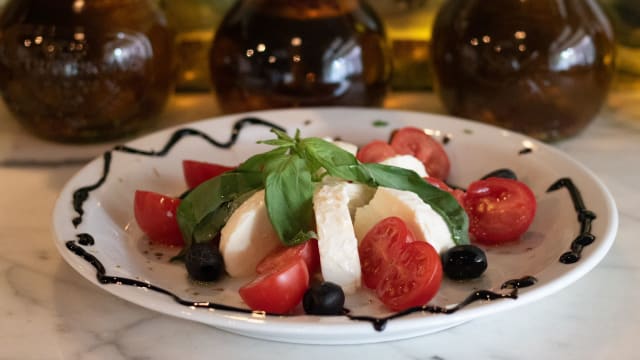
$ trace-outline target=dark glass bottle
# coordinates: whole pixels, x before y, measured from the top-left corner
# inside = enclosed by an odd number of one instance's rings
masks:
[[[58,141],[85,142],[112,139],[135,132],[151,125],[173,89],[174,69],[173,34],[167,27],[164,16],[153,0],[10,0],[0,18],[0,87],[7,106],[26,128],[41,137]]]
[[[216,34],[210,55],[212,78],[221,108],[227,112],[298,106],[342,105],[347,106],[381,106],[386,93],[391,71],[389,54],[382,24],[365,2],[357,0],[240,0],[227,14]]]
[[[588,125],[598,112],[606,98],[612,78],[614,66],[614,38],[612,28],[596,0],[450,0],[441,8],[434,26],[432,49],[438,91],[446,108],[453,114],[501,126],[548,141],[558,140],[576,134]]]

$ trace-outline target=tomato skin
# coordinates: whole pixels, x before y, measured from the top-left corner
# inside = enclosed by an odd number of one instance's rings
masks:
[[[301,301],[305,292],[309,286],[309,274],[305,263],[302,258],[297,258],[257,277],[257,278],[239,289],[239,293],[244,302],[254,311],[263,311],[274,314],[284,314],[288,313],[296,307]]]
[[[428,174],[439,179],[444,180],[448,177],[450,170],[450,162],[447,154],[442,145],[432,137],[428,135],[421,129],[413,127],[404,127],[393,134],[390,144],[398,154],[407,154],[412,155],[418,159],[424,164]]]
[[[424,305],[434,297],[440,288],[443,272],[439,254],[430,244],[417,240],[405,223],[397,217],[389,217],[376,224],[366,235],[359,247],[363,281],[367,287],[374,289],[381,301],[391,310],[398,311],[412,307]]]
[[[408,308],[425,305],[436,295],[441,285],[443,274],[442,264],[438,253],[428,242],[416,241],[406,245],[401,253],[397,255],[399,259],[387,271],[385,276],[376,289],[376,293],[385,305],[393,311],[400,311]]]
[[[281,247],[274,250],[256,265],[256,274],[264,274],[280,266],[284,263],[287,263],[299,258],[303,259],[311,276],[320,270],[320,259],[317,239],[311,239],[304,243],[290,247]]]
[[[464,207],[464,203],[465,191],[458,189],[453,189],[442,180],[434,177],[429,176],[425,178],[427,182],[441,190],[448,192],[456,199],[460,206]]]
[[[357,154],[357,158],[360,162],[365,163],[376,163],[381,162],[393,156],[397,155],[396,151],[391,145],[386,142],[379,140],[374,140],[369,143],[358,150]]]
[[[177,208],[180,203],[179,199],[148,191],[137,190],[135,193],[134,204],[134,214],[136,221],[141,229],[149,238],[152,243],[173,246],[184,246],[184,241],[179,227],[177,221],[176,214]]]
[[[235,169],[236,168],[217,164],[210,163],[191,160],[183,160],[183,172],[188,188],[192,189],[204,182],[225,172]]]
[[[516,180],[495,177],[474,182],[468,187],[464,202],[466,211],[469,217],[469,230],[474,241],[487,245],[493,245],[518,240],[527,230],[533,221],[537,206],[534,194],[526,184]]]
[[[415,241],[415,236],[401,219],[397,217],[390,217],[382,220],[371,229],[365,236],[358,248],[361,265],[362,281],[368,288],[375,289],[385,275],[386,265],[392,262],[395,255],[398,251],[396,247],[402,246],[403,243],[411,242]]]

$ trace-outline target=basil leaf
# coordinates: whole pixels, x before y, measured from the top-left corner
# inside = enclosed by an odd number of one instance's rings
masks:
[[[469,244],[468,231],[468,218],[465,211],[451,194],[435,187],[428,183],[416,173],[412,171],[396,167],[374,163],[361,164],[359,167],[345,167],[354,177],[348,180],[363,182],[370,185],[375,184],[379,186],[409,191],[416,193],[424,202],[428,204],[445,220],[452,235],[452,240],[458,245]]]
[[[268,174],[278,164],[285,158],[289,148],[278,147],[270,151],[252,156],[237,167],[237,172],[252,172]]]
[[[262,187],[263,177],[261,173],[241,173],[236,171],[232,171],[220,175],[203,183],[191,191],[181,202],[177,210],[177,220],[185,241],[185,248],[188,248],[191,244],[196,227],[210,214],[214,212],[227,203],[236,199],[239,195]]]
[[[332,143],[319,138],[307,138],[300,141],[300,146],[303,150],[301,152],[306,159],[318,163],[328,171],[331,168],[340,166],[355,165],[359,163],[355,157],[355,156]]]
[[[257,190],[253,190],[240,194],[232,195],[233,200],[224,203],[214,211],[205,216],[204,219],[197,224],[193,232],[193,243],[203,243],[211,241],[219,234],[221,229],[227,222],[232,213],[244,202],[254,194]]]
[[[267,176],[265,186],[265,201],[269,217],[274,228],[280,239],[285,245],[290,246],[302,243],[314,236],[313,227],[313,206],[312,202],[314,190],[311,174],[305,161],[295,153],[287,157],[286,161],[282,162],[278,168]]]

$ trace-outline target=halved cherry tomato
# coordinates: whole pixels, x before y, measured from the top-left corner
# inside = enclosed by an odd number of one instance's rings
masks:
[[[253,310],[276,314],[286,314],[296,307],[301,301],[305,292],[308,288],[309,284],[309,274],[305,263],[302,258],[294,258],[293,261],[285,262],[274,268],[270,271],[258,276],[256,279],[240,288],[239,293],[244,302]]]
[[[516,180],[501,178],[490,178],[474,182],[468,187],[464,202],[466,211],[469,217],[469,230],[474,240],[480,243],[491,245],[517,240],[525,233],[533,221],[536,210],[536,199],[530,188],[525,184]]]
[[[415,241],[415,237],[405,223],[397,217],[390,217],[379,222],[368,232],[359,247],[363,281],[366,286],[375,289],[376,294],[385,305],[392,310],[397,311],[426,304],[435,296],[439,289],[442,279],[442,265],[437,251],[429,244],[422,241]]]
[[[234,169],[235,168],[222,165],[210,163],[191,160],[183,160],[183,171],[188,188],[192,189],[204,182],[223,173]]]
[[[431,176],[425,177],[425,179],[427,182],[441,190],[448,192],[456,199],[460,206],[464,207],[464,201],[465,191],[458,189],[454,189],[452,188],[442,180]]]
[[[425,305],[436,295],[441,285],[443,275],[442,264],[438,253],[428,242],[416,241],[405,245],[398,255],[398,259],[389,266],[384,277],[376,289],[376,293],[385,305],[392,310],[399,311],[412,307]]]
[[[176,211],[180,203],[179,199],[148,191],[137,190],[135,194],[134,203],[134,216],[139,226],[153,243],[174,246],[184,246],[184,241],[177,222]]]
[[[359,246],[358,250],[361,264],[362,281],[368,288],[375,289],[382,279],[385,274],[387,265],[391,263],[398,250],[390,247],[398,247],[403,243],[415,241],[415,236],[401,219],[397,217],[390,217],[382,220],[372,228],[368,232]]]
[[[440,143],[420,129],[412,127],[404,127],[393,134],[390,144],[398,154],[406,154],[413,155],[424,164],[429,176],[435,177],[444,180],[448,177],[450,169],[450,162],[448,156],[443,147]]]
[[[300,258],[304,260],[310,275],[311,276],[317,272],[320,268],[320,259],[317,239],[311,239],[304,243],[289,247],[279,247],[266,256],[263,260],[260,261],[256,267],[256,273],[261,274],[266,273],[281,265],[280,264],[289,262],[295,259]]]
[[[374,140],[358,150],[357,157],[358,160],[363,163],[376,163],[381,162],[388,158],[395,156],[397,154],[393,147],[389,144],[383,141],[379,140]]]

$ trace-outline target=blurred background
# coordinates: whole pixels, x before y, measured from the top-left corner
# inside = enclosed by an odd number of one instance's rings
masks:
[[[9,111],[33,136],[55,142],[90,143],[120,139],[154,129],[171,99],[210,96],[222,114],[255,110],[307,106],[352,106],[383,107],[390,94],[432,93],[450,114],[508,128],[551,142],[577,136],[605,106],[624,100],[609,97],[615,92],[635,100],[640,91],[640,1],[631,0],[302,0],[0,0],[0,92]]]

